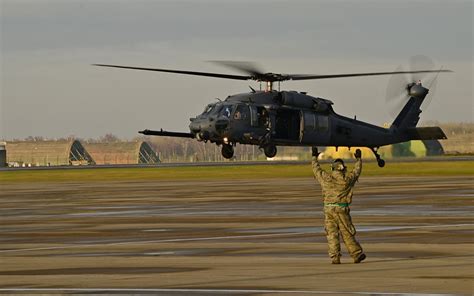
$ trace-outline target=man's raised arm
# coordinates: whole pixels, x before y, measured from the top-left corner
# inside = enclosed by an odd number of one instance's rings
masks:
[[[362,169],[362,163],[361,156],[362,154],[360,149],[357,149],[354,155],[356,159],[355,167],[354,168],[350,174],[349,173],[348,177],[353,185],[358,179],[361,173]]]
[[[319,152],[317,148],[318,147],[312,147],[312,165],[313,173],[317,180],[319,181],[324,179],[328,177],[328,173],[323,170],[320,166],[319,162],[318,161]]]

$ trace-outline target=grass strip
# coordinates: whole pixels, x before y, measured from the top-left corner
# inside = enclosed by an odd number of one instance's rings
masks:
[[[152,180],[212,179],[289,178],[312,177],[311,164],[306,165],[245,165],[216,167],[171,167],[135,168],[110,168],[72,169],[45,170],[5,171],[0,172],[0,183],[33,182],[74,182],[123,181]],[[474,175],[474,161],[445,162],[423,162],[389,163],[383,168],[377,167],[376,163],[371,162],[363,165],[363,176],[441,176]],[[329,171],[331,167],[327,164],[322,167]],[[349,163],[348,167],[349,171],[353,166]]]

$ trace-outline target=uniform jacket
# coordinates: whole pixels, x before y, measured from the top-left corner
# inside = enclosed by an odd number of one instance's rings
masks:
[[[362,167],[362,163],[361,159],[357,159],[354,169],[350,173],[338,171],[335,170],[329,173],[322,169],[316,157],[313,156],[312,163],[313,172],[315,177],[321,185],[323,197],[325,203],[351,203],[353,194],[352,190],[361,173]]]

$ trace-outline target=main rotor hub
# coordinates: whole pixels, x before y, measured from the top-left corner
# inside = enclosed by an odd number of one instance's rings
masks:
[[[265,91],[269,92],[273,90],[273,83],[275,82],[279,82],[292,79],[287,75],[281,74],[268,72],[268,73],[257,74],[251,77],[251,79],[257,81],[266,83],[266,86]]]

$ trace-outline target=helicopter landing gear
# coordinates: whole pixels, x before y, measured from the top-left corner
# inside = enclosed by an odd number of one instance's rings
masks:
[[[224,144],[223,143],[221,152],[223,157],[227,159],[231,159],[234,155],[234,149],[232,145],[226,144]]]
[[[378,166],[381,167],[381,168],[385,166],[385,161],[383,159],[379,158],[380,159],[377,159]]]
[[[277,153],[277,149],[275,145],[270,145],[272,144],[264,146],[264,152],[265,156],[269,158],[273,158]]]
[[[377,151],[378,151],[378,147],[372,147],[374,148],[370,148],[374,154],[376,158],[378,166],[382,168],[383,167],[385,166],[385,162],[380,156]]]

